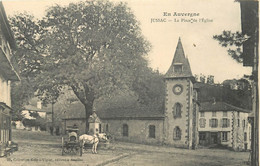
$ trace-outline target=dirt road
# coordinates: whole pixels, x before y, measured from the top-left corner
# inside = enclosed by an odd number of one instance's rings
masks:
[[[13,140],[19,144],[19,150],[7,158],[0,158],[0,166],[12,165],[19,166],[39,165],[44,166],[61,165],[65,166],[69,165],[86,166],[98,165],[99,166],[107,165],[111,166],[114,165],[118,166],[125,165],[169,166],[204,166],[221,166],[219,165],[231,166],[240,165],[245,166],[249,156],[249,152],[236,152],[220,149],[204,149],[192,150],[173,148],[172,147],[144,145],[128,143],[118,142],[111,143],[109,147],[107,148],[98,149],[98,154],[92,154],[88,149],[81,158],[79,155],[73,155],[61,156],[61,136],[52,136],[48,133],[13,130]]]

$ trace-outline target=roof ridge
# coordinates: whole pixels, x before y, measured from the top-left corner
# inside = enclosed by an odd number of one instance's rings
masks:
[[[232,107],[236,109],[238,109],[242,111],[251,112],[251,110],[246,109],[242,108],[229,104],[225,102],[223,103],[226,104],[228,106]]]

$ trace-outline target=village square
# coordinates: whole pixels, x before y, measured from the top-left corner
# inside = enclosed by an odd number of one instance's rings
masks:
[[[0,138],[0,165],[150,165],[172,165],[176,166],[189,165],[193,166],[242,165],[258,166],[259,158],[258,133],[258,50],[258,22],[256,10],[258,14],[258,2],[254,1],[228,2],[230,6],[235,5],[239,12],[238,24],[241,32],[230,32],[227,27],[218,31],[209,30],[210,36],[205,35],[201,27],[217,27],[218,19],[210,15],[205,16],[203,6],[200,11],[182,12],[177,19],[193,19],[188,16],[193,13],[211,20],[202,23],[195,21],[193,25],[202,34],[201,40],[193,36],[192,28],[186,26],[185,20],[175,24],[176,31],[165,35],[166,32],[147,30],[148,25],[158,30],[164,24],[166,29],[171,27],[170,13],[160,16],[164,23],[156,21],[156,15],[139,22],[140,9],[131,3],[99,0],[70,2],[45,6],[44,16],[27,12],[13,13],[8,1],[0,2]],[[24,9],[33,10],[29,4],[34,2],[27,2]],[[176,0],[175,6],[182,4]],[[169,40],[175,45],[167,45]],[[142,33],[152,36],[147,38]],[[19,0],[16,7],[19,11]],[[172,37],[160,42],[168,36]]]

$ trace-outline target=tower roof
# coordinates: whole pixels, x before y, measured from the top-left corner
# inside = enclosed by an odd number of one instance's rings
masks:
[[[172,63],[170,67],[165,75],[165,78],[177,78],[188,77],[192,77],[192,74],[189,62],[187,57],[186,59],[184,51],[181,41],[180,37],[178,41],[178,42],[174,56]]]

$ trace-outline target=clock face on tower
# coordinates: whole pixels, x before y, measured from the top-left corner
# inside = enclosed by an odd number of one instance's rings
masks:
[[[173,86],[173,90],[172,88],[174,94],[179,95],[181,94],[183,90],[183,86],[181,84],[177,84]]]

